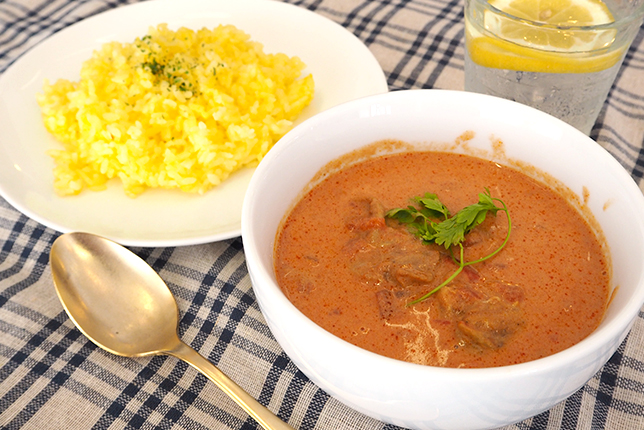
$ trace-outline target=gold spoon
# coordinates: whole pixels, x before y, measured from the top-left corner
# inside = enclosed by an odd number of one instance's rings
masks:
[[[177,333],[179,313],[176,301],[165,283],[147,263],[125,248],[107,239],[87,233],[67,233],[57,238],[51,248],[50,261],[56,291],[68,315],[81,332],[98,346],[116,355],[135,357],[164,354],[183,360],[201,372],[218,386],[249,414],[266,430],[293,430],[291,426],[287,425],[192,348],[180,340]]]

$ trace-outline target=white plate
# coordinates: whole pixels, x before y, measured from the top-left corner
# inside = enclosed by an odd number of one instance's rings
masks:
[[[24,214],[45,225],[62,232],[85,231],[101,235],[126,245],[139,246],[175,246],[207,243],[240,235],[241,211],[244,194],[254,169],[245,169],[235,174],[220,186],[201,196],[166,190],[149,190],[135,199],[126,197],[119,182],[111,183],[105,192],[86,192],[74,197],[58,197],[53,190],[53,160],[44,152],[61,146],[44,128],[35,95],[42,90],[43,79],[47,78],[52,82],[60,78],[78,80],[82,62],[104,43],[111,41],[129,42],[146,34],[149,27],[166,22],[173,31],[182,26],[194,29],[212,28],[220,24],[233,24],[264,45],[265,53],[282,52],[290,56],[298,55],[307,66],[305,73],[313,73],[316,89],[315,98],[302,114],[297,123],[335,105],[357,98],[388,91],[385,76],[374,56],[361,41],[341,26],[304,8],[271,0],[154,0],[122,7],[88,18],[57,33],[32,49],[12,65],[0,78],[0,195]]]

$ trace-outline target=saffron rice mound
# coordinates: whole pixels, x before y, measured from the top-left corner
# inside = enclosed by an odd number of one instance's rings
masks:
[[[63,145],[65,149],[48,151],[55,161],[54,187],[59,196],[74,195],[85,189],[103,190],[112,178],[121,179],[126,195],[137,196],[149,187],[171,189],[200,194],[219,184],[238,169],[257,165],[277,140],[291,128],[294,121],[315,95],[312,75],[301,76],[306,66],[300,59],[282,54],[264,54],[262,44],[251,40],[249,35],[231,25],[195,31],[183,27],[174,32],[162,24],[150,29],[148,35],[126,44],[116,42],[106,43],[83,64],[79,83],[61,79],[53,84],[46,81],[38,100],[46,127]]]

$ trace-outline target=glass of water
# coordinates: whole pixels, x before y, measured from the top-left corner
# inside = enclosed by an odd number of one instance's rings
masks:
[[[534,107],[561,119],[587,134],[591,131],[630,45],[638,31],[644,15],[644,0],[465,0],[465,90],[498,96]]]

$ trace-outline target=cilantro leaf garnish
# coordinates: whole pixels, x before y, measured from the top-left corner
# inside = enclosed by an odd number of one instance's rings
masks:
[[[431,291],[419,298],[409,303],[411,305],[424,300],[455,279],[465,266],[475,264],[486,260],[497,254],[508,242],[512,226],[508,208],[502,200],[491,196],[489,189],[485,188],[485,192],[478,195],[479,201],[462,209],[453,216],[447,208],[438,198],[435,194],[427,193],[422,197],[417,197],[413,199],[417,206],[410,206],[403,208],[392,209],[385,214],[386,217],[393,218],[406,225],[425,243],[433,243],[443,246],[449,251],[452,258],[459,266],[455,273]],[[463,244],[466,234],[484,221],[488,214],[496,215],[499,210],[505,212],[508,220],[508,228],[506,237],[502,244],[493,252],[479,259],[468,262],[464,261],[464,251]],[[454,257],[453,247],[459,248],[459,258]],[[495,202],[499,202],[502,206],[497,206]]]

